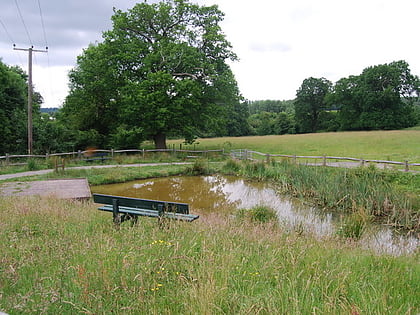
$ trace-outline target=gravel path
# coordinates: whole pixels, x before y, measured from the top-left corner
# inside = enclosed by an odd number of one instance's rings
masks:
[[[177,162],[173,163],[149,163],[133,164],[111,165],[94,165],[88,166],[70,167],[66,169],[84,169],[103,168],[126,167],[141,167],[148,166],[171,165],[180,165],[193,164],[190,162]],[[0,181],[15,178],[33,176],[46,174],[50,173],[54,171],[53,169],[46,169],[48,170],[43,170],[23,172],[19,173],[9,174],[0,175]],[[331,162],[326,166],[332,167],[355,168],[360,166],[360,163],[354,162]],[[385,169],[391,167],[384,164],[377,163],[375,166],[380,169]],[[322,166],[322,163],[307,163],[306,165],[318,166]],[[420,173],[419,171],[409,171],[412,173]]]
[[[86,169],[103,168],[126,167],[141,167],[148,166],[171,165],[179,165],[192,164],[188,162],[177,162],[175,163],[150,163],[134,164],[112,165],[96,165],[88,166],[70,167],[65,169]],[[42,175],[46,174],[51,173],[55,170],[52,169],[48,169],[46,170],[30,171],[17,173],[0,175],[0,180],[5,180],[15,178],[26,177],[31,176]]]

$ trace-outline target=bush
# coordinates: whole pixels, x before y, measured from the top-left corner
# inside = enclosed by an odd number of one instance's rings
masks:
[[[250,209],[239,209],[237,212],[237,217],[253,223],[263,223],[276,222],[278,219],[277,214],[275,210],[266,206],[260,205],[261,206],[256,206]]]

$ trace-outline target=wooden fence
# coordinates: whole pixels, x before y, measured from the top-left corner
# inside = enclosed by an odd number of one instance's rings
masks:
[[[104,149],[98,149],[73,152],[59,153],[47,153],[44,155],[11,155],[7,154],[4,156],[0,156],[0,164],[9,165],[25,164],[27,163],[13,163],[12,159],[28,159],[37,158],[41,159],[43,158],[47,159],[56,157],[63,158],[68,158],[76,160],[82,160],[92,156],[99,153],[108,154],[112,159],[118,154],[141,154],[144,158],[147,153],[166,152],[172,154],[182,153],[188,158],[194,158],[201,154],[204,157],[211,153],[217,153],[224,154],[224,149],[218,150],[179,150],[174,148],[172,149],[152,149],[148,150],[144,149],[139,149],[117,150],[112,149],[108,150]]]
[[[414,166],[415,167],[419,167],[420,163],[410,163],[407,160],[403,162],[382,160],[366,159],[361,159],[349,157],[321,156],[304,156],[294,155],[272,154],[258,152],[256,151],[240,149],[240,150],[231,150],[231,156],[235,158],[241,159],[258,160],[262,160],[266,159],[268,162],[272,159],[277,157],[291,159],[298,164],[298,159],[302,159],[306,161],[305,164],[310,165],[337,166],[347,167],[362,166],[366,165],[368,163],[374,163],[381,166],[386,167],[386,165],[395,165],[403,167],[406,172],[410,171],[410,166],[412,170]],[[307,162],[308,160],[315,160],[315,162]],[[351,163],[344,164],[344,162],[352,162]],[[319,163],[316,162],[317,160],[322,161]],[[345,161],[343,162],[337,162],[339,161]]]
[[[392,165],[400,166],[406,171],[413,170],[414,167],[419,167],[420,163],[409,163],[409,161],[400,162],[396,161],[377,160],[369,159],[361,159],[349,157],[321,156],[303,156],[295,155],[273,154],[263,153],[255,151],[243,149],[229,151],[230,155],[235,158],[241,159],[258,160],[270,160],[274,158],[284,158],[291,159],[298,164],[298,159],[304,160],[304,164],[311,165],[338,166],[346,167],[357,166],[362,166],[368,163],[374,163],[381,166]],[[184,150],[172,148],[173,149],[151,149],[149,150],[143,149],[116,150],[112,149],[108,150],[102,149],[89,150],[63,153],[47,153],[44,155],[10,155],[0,156],[0,165],[8,165],[25,164],[27,163],[13,163],[12,160],[17,159],[43,158],[47,159],[57,157],[64,158],[68,158],[76,160],[83,160],[88,156],[97,153],[104,153],[109,154],[112,159],[118,154],[139,154],[145,157],[147,153],[152,153],[167,152],[175,155],[179,153],[183,154],[187,158],[195,158],[200,155],[204,157],[211,153],[218,153],[224,155],[225,149],[217,150]],[[310,160],[315,160],[315,162],[307,162]],[[346,166],[345,162],[349,162]],[[322,161],[317,163],[317,160]]]

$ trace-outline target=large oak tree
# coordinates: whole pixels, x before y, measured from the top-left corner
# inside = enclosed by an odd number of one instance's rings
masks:
[[[116,10],[112,18],[114,28],[104,33],[104,42],[96,45],[92,45],[79,57],[77,66],[70,75],[71,90],[63,109],[79,128],[96,129],[100,135],[118,138],[118,133],[123,134],[133,132],[139,134],[139,143],[145,138],[153,139],[157,148],[166,148],[166,139],[168,135],[184,137],[191,141],[202,130],[213,128],[222,128],[226,121],[226,115],[240,99],[236,81],[227,62],[236,58],[219,25],[225,15],[215,6],[201,6],[191,3],[187,0],[166,0],[156,3],[139,3],[126,12]]]

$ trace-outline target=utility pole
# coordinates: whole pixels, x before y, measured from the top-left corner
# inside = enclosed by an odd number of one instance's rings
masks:
[[[44,53],[48,52],[48,47],[46,47],[46,50],[37,50],[33,49],[33,46],[27,49],[21,48],[16,48],[14,44],[14,50],[27,51],[28,51],[28,154],[32,156],[33,150],[32,151],[33,143],[33,135],[32,112],[33,93],[32,78],[32,53],[35,52],[44,52]]]

